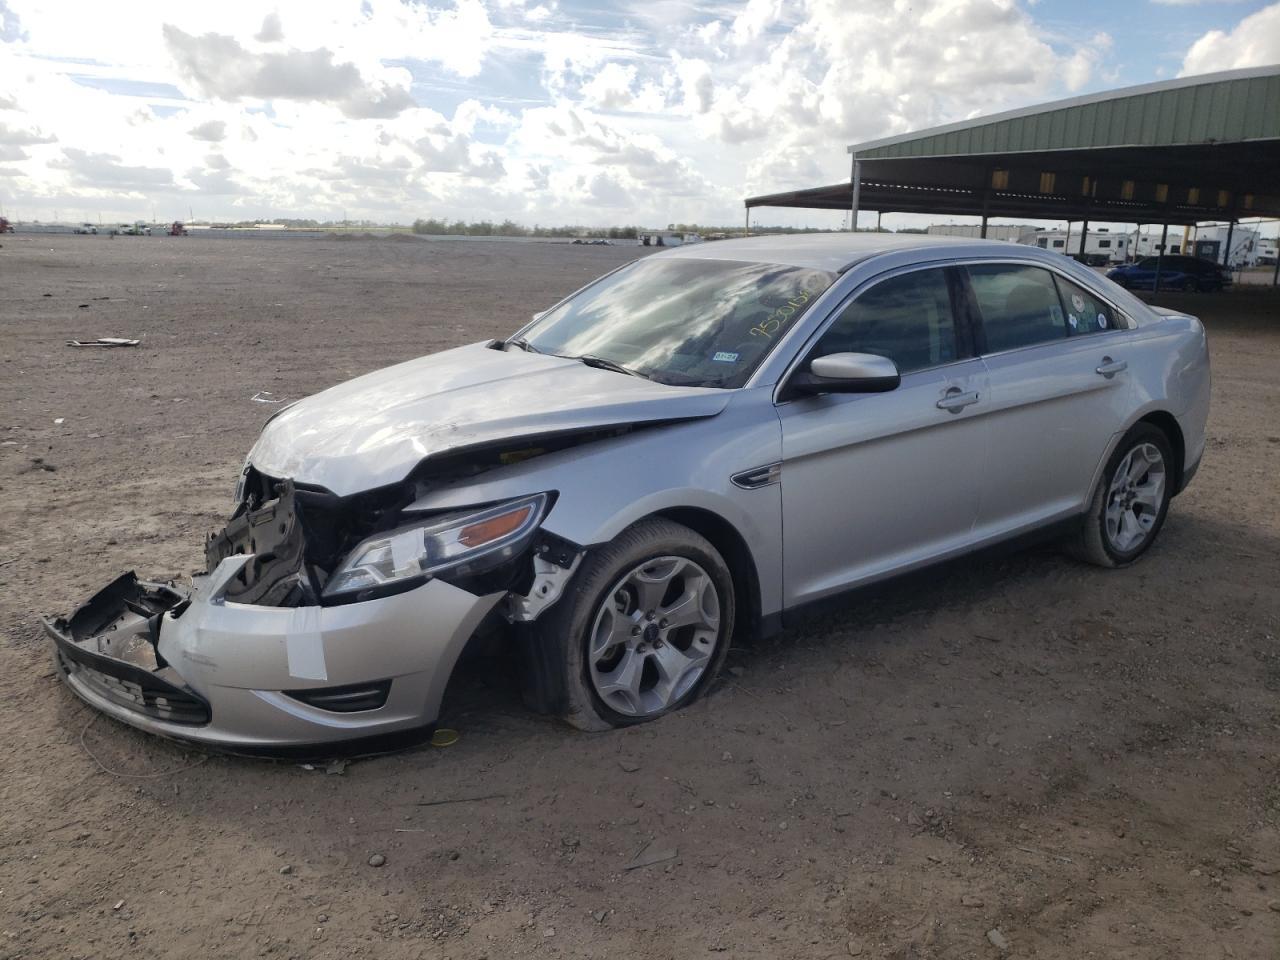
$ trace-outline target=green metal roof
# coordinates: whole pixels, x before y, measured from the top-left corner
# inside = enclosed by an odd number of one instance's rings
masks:
[[[860,209],[878,211],[1099,221],[1190,224],[1205,220],[1280,215],[1280,64],[1179,79],[1084,96],[849,146],[860,169]],[[851,182],[747,198],[747,208],[763,206],[851,209]]]
[[[1139,146],[1186,145],[1280,139],[1280,65],[1183,78],[1075,98],[851,146],[848,151],[863,159],[939,157]]]

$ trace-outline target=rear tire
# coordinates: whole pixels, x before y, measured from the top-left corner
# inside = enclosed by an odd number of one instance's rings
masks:
[[[640,521],[588,556],[560,602],[549,610],[541,633],[561,644],[565,697],[563,719],[580,730],[599,731],[646,722],[687,706],[710,686],[725,660],[734,628],[735,593],[733,580],[726,563],[711,543],[691,529],[660,517]]]
[[[1128,566],[1142,557],[1157,537],[1166,518],[1174,483],[1176,466],[1171,445],[1165,433],[1150,423],[1138,423],[1124,436],[1109,459],[1095,490],[1080,530],[1067,544],[1069,551],[1081,561],[1108,568]]]

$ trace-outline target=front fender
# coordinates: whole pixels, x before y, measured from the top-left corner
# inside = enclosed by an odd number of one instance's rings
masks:
[[[557,499],[542,527],[550,533],[584,546],[606,543],[631,524],[649,515],[679,508],[694,508],[710,512],[733,526],[747,545],[761,585],[760,610],[767,615],[781,606],[782,551],[780,487],[775,483],[751,490],[739,488],[730,481],[734,474],[779,461],[781,454],[780,426],[767,387],[739,392],[724,412],[713,418],[637,429],[629,434],[555,452],[434,488],[408,507],[408,511],[443,511],[542,491],[556,491]]]

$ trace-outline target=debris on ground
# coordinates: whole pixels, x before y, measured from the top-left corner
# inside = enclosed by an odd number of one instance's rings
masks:
[[[629,871],[676,859],[679,850],[674,846],[668,847],[655,840],[647,844],[624,868]]]
[[[279,398],[269,391],[259,391],[250,399],[253,402],[268,404],[278,404],[286,402],[286,398]]]
[[[476,802],[493,799],[505,798],[505,794],[498,793],[479,796],[440,799],[436,800],[424,800],[416,801],[416,805],[421,806],[437,806],[464,803]]]
[[[440,728],[433,732],[430,743],[434,747],[448,747],[457,743],[460,738],[459,733],[455,730],[447,728]]]
[[[93,340],[68,340],[66,345],[74,347],[102,347],[106,348],[131,347],[139,345],[142,340],[138,339],[111,337],[101,337]]]
[[[368,860],[368,865],[372,867],[381,867],[385,865],[387,861],[385,856],[381,854],[372,854]]]
[[[1008,951],[1010,945],[1008,940],[997,927],[987,931],[986,935],[989,942],[1002,952]]]

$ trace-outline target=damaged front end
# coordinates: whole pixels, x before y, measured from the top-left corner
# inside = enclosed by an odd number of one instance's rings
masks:
[[[440,515],[406,510],[424,490],[421,479],[347,497],[269,477],[246,465],[233,518],[206,542],[206,570],[187,586],[141,581],[132,572],[119,577],[67,618],[45,619],[63,678],[77,695],[118,719],[161,735],[197,741],[238,752],[283,753],[339,744],[354,747],[431,730],[454,662],[481,625],[532,620],[559,597],[582,556],[580,548],[540,530],[555,495],[550,492]]]
[[[172,585],[139,581],[132,570],[108,584],[70,617],[45,620],[45,628],[54,641],[57,663],[63,678],[122,708],[171,724],[199,726],[210,722],[210,707],[161,656],[157,646],[161,619],[167,612],[179,617],[188,601],[186,593]]]

